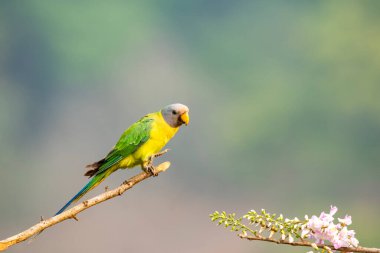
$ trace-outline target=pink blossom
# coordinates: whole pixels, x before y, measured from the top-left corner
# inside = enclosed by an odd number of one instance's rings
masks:
[[[319,219],[323,222],[325,226],[329,223],[333,221],[334,219],[332,215],[331,214],[327,214],[323,212],[320,215]]]
[[[339,209],[335,206],[332,206],[331,204],[330,209],[330,215],[332,216],[336,215],[335,214],[338,210]]]
[[[350,245],[350,241],[348,237],[347,228],[348,227],[344,227],[342,230],[337,233],[331,241],[333,244],[335,249],[337,249],[343,247],[349,247]]]
[[[338,228],[332,223],[331,222],[325,230],[326,239],[329,240],[334,237],[337,233],[338,232]]]
[[[355,237],[355,230],[348,230],[346,227],[352,223],[351,216],[346,215],[343,219],[338,218],[339,224],[334,224],[334,216],[338,210],[336,206],[331,206],[329,213],[322,212],[319,217],[313,215],[302,228],[301,237],[304,238],[307,236],[315,239],[315,243],[322,244],[326,241],[328,241],[333,244],[334,248],[337,249],[343,247],[357,246],[359,242]]]
[[[338,218],[338,221],[343,224],[345,225],[349,225],[352,224],[351,216],[346,215],[344,219]]]
[[[358,247],[359,241],[354,237],[353,236],[350,240],[351,245],[355,247]]]
[[[312,230],[317,230],[321,228],[322,228],[323,224],[323,221],[319,218],[317,216],[313,215],[309,221],[308,220],[307,227],[308,227]]]
[[[306,238],[306,235],[310,233],[310,230],[308,229],[303,228],[301,233],[301,237],[304,238]]]

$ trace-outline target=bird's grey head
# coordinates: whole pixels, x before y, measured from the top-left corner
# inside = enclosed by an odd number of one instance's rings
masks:
[[[165,120],[170,126],[175,128],[180,126],[183,124],[188,125],[189,121],[189,116],[188,111],[189,113],[189,108],[185,105],[178,103],[174,104],[172,104],[164,107],[161,111],[162,115]]]

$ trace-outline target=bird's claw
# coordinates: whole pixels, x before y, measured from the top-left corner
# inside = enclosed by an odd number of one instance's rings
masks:
[[[162,151],[153,155],[154,158],[160,157],[161,156],[168,152],[170,149],[166,149]]]
[[[154,166],[152,165],[148,165],[146,169],[148,173],[154,177],[158,176],[158,173],[156,171]]]
[[[159,157],[167,153],[170,149],[166,149],[158,153],[151,155],[148,159],[148,165],[154,164],[153,163],[154,158],[155,158]]]
[[[147,173],[148,173],[153,176],[153,177],[158,176],[158,172],[156,172],[155,165],[154,167],[153,162],[154,158],[160,157],[161,156],[168,152],[171,149],[166,149],[158,153],[151,155],[148,159],[147,165],[143,166],[143,170]]]

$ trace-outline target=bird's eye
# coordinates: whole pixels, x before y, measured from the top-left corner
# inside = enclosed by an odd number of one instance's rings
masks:
[[[172,112],[173,115],[176,115],[177,113],[174,109]]]

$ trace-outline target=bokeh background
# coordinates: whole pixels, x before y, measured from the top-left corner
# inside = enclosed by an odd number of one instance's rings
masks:
[[[16,245],[10,252],[302,252],[308,249],[243,241],[234,234],[210,222],[208,215],[216,210],[242,214],[251,209],[266,209],[290,217],[317,214],[335,204],[340,209],[337,215],[341,217],[348,213],[353,216],[353,226],[362,245],[379,247],[380,173],[380,1],[211,1],[180,1],[172,0],[150,1],[18,1],[2,0],[0,6],[0,235],[3,239],[39,221],[40,216],[50,217],[87,182],[84,165],[102,158],[111,148],[125,128],[145,114],[174,102],[181,102],[190,106],[191,124],[183,129],[168,146],[172,150],[164,157],[173,163],[171,169],[158,177],[143,182],[121,197],[107,202],[78,215],[80,222],[67,221],[51,228],[31,243]],[[104,191],[104,186],[115,187],[139,170],[116,172],[86,198]]]

